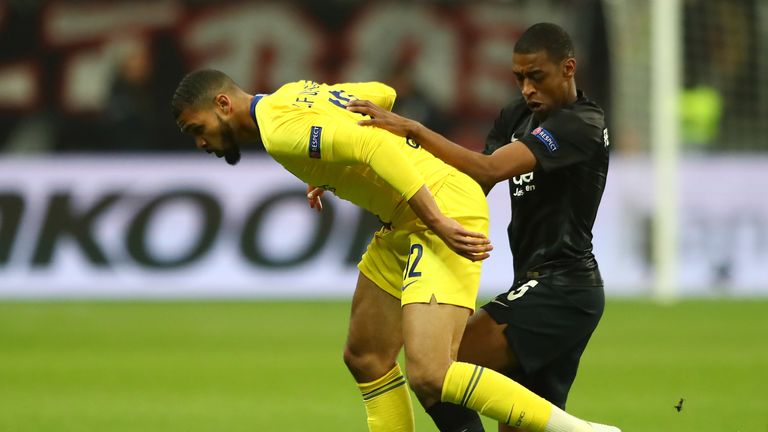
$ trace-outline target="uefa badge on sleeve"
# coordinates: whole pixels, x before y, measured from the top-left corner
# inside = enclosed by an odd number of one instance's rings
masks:
[[[559,146],[553,135],[547,130],[542,127],[538,127],[530,133],[534,136],[545,145],[549,152],[551,153],[557,150]]]
[[[309,158],[321,159],[321,147],[322,127],[318,126],[312,126],[309,139]]]

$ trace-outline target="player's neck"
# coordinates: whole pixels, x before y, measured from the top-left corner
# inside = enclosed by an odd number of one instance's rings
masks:
[[[566,93],[565,104],[568,105],[572,104],[578,100],[578,94],[575,82],[574,80],[570,80],[567,85]]]
[[[233,103],[235,106],[235,120],[240,137],[240,142],[257,143],[260,141],[260,133],[258,125],[253,118],[250,111],[251,107],[251,103],[253,96],[243,91],[234,98]]]

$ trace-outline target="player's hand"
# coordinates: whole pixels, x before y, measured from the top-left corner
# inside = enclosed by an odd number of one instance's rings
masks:
[[[483,234],[466,230],[460,223],[450,218],[445,217],[432,229],[454,252],[472,261],[480,261],[490,257],[489,253],[493,248],[488,238]]]
[[[313,208],[320,212],[324,209],[321,201],[321,197],[325,191],[321,188],[310,185],[308,185],[307,190],[307,198],[310,208]]]
[[[358,124],[362,126],[373,126],[384,129],[396,135],[406,137],[411,137],[420,125],[418,122],[405,118],[386,110],[367,100],[351,100],[347,105],[347,110],[354,112],[370,116],[370,119],[358,121]]]

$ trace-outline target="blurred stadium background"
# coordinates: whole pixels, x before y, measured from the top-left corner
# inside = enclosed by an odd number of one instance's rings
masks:
[[[364,410],[340,359],[350,298],[356,276],[355,264],[376,224],[375,219],[340,201],[326,198],[322,216],[305,209],[304,187],[255,148],[235,170],[197,151],[175,126],[167,105],[177,82],[188,71],[202,67],[218,67],[255,92],[269,92],[284,82],[305,78],[326,82],[380,80],[399,90],[397,109],[468,147],[479,150],[498,110],[517,95],[509,69],[514,41],[531,24],[545,20],[562,24],[576,39],[579,87],[605,108],[611,133],[611,171],[595,229],[595,247],[609,298],[606,314],[584,358],[568,407],[576,414],[615,423],[630,431],[768,431],[768,342],[768,93],[768,0],[571,0],[362,2],[353,0],[303,1],[0,1],[0,431],[185,430],[343,431],[365,429]],[[509,211],[507,186],[498,185],[489,197],[495,250],[483,273],[482,298],[508,288],[510,260],[505,231]],[[434,429],[417,408],[419,431]]]

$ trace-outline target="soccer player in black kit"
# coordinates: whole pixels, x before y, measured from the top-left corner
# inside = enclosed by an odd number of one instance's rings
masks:
[[[571,38],[560,26],[542,22],[529,28],[514,45],[513,72],[523,97],[503,108],[488,136],[483,154],[468,150],[415,122],[380,109],[367,101],[351,101],[347,109],[373,117],[358,123],[379,127],[410,138],[440,158],[474,178],[487,192],[499,181],[509,180],[512,214],[508,232],[514,267],[514,280],[508,292],[499,295],[471,317],[461,342],[459,359],[494,369],[507,375],[563,409],[582,354],[601,317],[604,306],[603,282],[592,249],[592,229],[605,185],[608,168],[608,135],[602,109],[575,87],[576,62]],[[456,405],[442,403],[427,410],[441,431],[483,431],[478,414]],[[594,430],[619,431],[613,427],[593,425]],[[519,431],[513,427],[500,424],[499,431]]]

